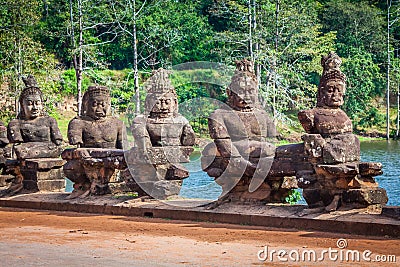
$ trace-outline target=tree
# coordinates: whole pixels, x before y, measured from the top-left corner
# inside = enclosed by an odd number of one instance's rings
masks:
[[[51,98],[52,94],[56,90],[55,85],[58,78],[56,65],[57,63],[54,56],[45,51],[41,43],[34,40],[34,24],[40,20],[40,10],[42,7],[42,1],[30,0],[28,1],[3,1],[0,6],[0,59],[1,81],[8,83],[9,92],[15,101],[15,112],[18,113],[18,98],[22,88],[21,76],[31,74],[35,76],[39,84],[46,96]]]

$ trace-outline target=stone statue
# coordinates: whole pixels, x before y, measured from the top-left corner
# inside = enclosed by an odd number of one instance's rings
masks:
[[[282,189],[280,177],[277,181],[266,180],[274,159],[276,147],[273,143],[276,139],[277,134],[275,124],[265,111],[259,108],[258,101],[258,84],[253,68],[253,63],[248,60],[236,61],[236,71],[227,90],[228,99],[226,107],[215,110],[209,117],[209,133],[214,142],[206,146],[203,152],[202,162],[203,170],[207,172],[209,176],[214,177],[223,190],[224,200],[250,202],[254,201],[269,202],[280,202],[288,190]]]
[[[90,194],[106,194],[110,192],[108,184],[116,169],[123,167],[123,143],[126,138],[124,123],[115,117],[110,116],[111,102],[110,92],[108,88],[104,86],[89,86],[82,99],[82,110],[83,114],[71,120],[68,127],[68,140],[71,145],[76,145],[79,149],[68,149],[63,152],[62,157],[68,161],[64,166],[64,173],[74,184],[74,190],[69,198],[74,198],[80,196],[84,197]]]
[[[8,138],[12,144],[14,142],[14,151],[18,159],[37,158],[51,158],[58,157],[62,150],[61,146],[62,142],[62,136],[55,119],[46,115],[43,109],[43,98],[42,93],[37,84],[33,76],[29,76],[23,79],[25,87],[20,96],[19,102],[21,110],[17,118],[11,121],[8,126]]]
[[[11,120],[8,126],[8,138],[13,147],[17,160],[7,162],[8,167],[16,177],[8,192],[13,194],[21,190],[22,188],[34,190],[43,190],[48,191],[59,190],[63,188],[65,183],[62,175],[61,168],[63,161],[59,159],[62,149],[62,136],[55,119],[45,114],[43,107],[43,96],[33,76],[29,76],[23,79],[25,87],[20,96],[19,101],[21,110],[16,119]],[[51,174],[49,177],[45,176]]]
[[[344,111],[339,108],[343,105],[346,86],[346,77],[340,70],[341,60],[335,53],[331,52],[326,56],[322,57],[321,64],[324,70],[318,88],[317,107],[299,112],[298,117],[306,133],[303,137],[305,151],[308,156],[308,160],[314,167],[314,172],[305,173],[299,177],[304,197],[311,207],[324,206],[327,211],[335,210],[342,204],[358,204],[362,206],[377,204],[386,204],[387,198],[385,190],[380,188],[372,177],[381,174],[381,164],[360,162],[360,144],[358,139],[352,132],[352,122]]]
[[[134,120],[131,129],[135,139],[136,146],[129,151],[126,158],[130,173],[130,184],[133,190],[141,192],[155,198],[164,199],[169,196],[180,194],[179,193],[183,179],[188,177],[190,173],[179,163],[189,162],[189,157],[193,150],[192,146],[195,144],[195,134],[187,119],[178,113],[178,105],[177,94],[168,77],[169,73],[167,70],[159,69],[153,73],[146,85],[147,93],[145,104],[145,114],[137,116]]]

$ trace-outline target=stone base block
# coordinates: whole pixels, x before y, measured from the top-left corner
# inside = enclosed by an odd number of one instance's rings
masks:
[[[65,186],[65,180],[62,168],[65,162],[64,160],[57,158],[43,158],[41,159],[29,159],[22,161],[18,161],[18,164],[14,164],[10,162],[9,166],[14,166],[23,177],[23,184],[25,189],[32,191],[60,191],[64,190]]]
[[[38,181],[26,180],[23,181],[24,188],[30,191],[47,191],[54,192],[63,191],[65,187],[65,179],[61,179],[63,180],[42,180]]]
[[[342,197],[342,201],[345,203],[357,203],[363,206],[367,206],[377,204],[385,205],[387,203],[388,199],[387,194],[385,189],[381,188],[362,188],[360,189],[351,189],[344,192],[343,191]]]

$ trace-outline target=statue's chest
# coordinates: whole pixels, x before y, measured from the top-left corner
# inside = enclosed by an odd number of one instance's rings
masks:
[[[331,134],[352,133],[352,122],[348,117],[343,111],[338,109],[339,110],[320,110],[315,113],[314,118],[315,128],[317,133],[323,134]]]
[[[51,141],[50,138],[50,129],[43,121],[35,122],[26,121],[20,124],[20,130],[24,141],[27,142],[46,142]]]
[[[116,142],[118,133],[118,129],[117,125],[110,120],[109,121],[105,121],[101,122],[96,121],[86,122],[83,129],[83,137],[84,141],[91,141],[100,142],[104,141],[109,142]]]
[[[234,112],[225,118],[225,123],[227,127],[228,133],[234,138],[241,138],[239,139],[246,138],[256,136],[266,136],[267,126],[264,119],[259,115],[255,113],[251,112]]]
[[[180,145],[180,138],[182,134],[183,124],[177,123],[147,123],[146,127],[151,140],[152,144],[156,146],[167,145]]]

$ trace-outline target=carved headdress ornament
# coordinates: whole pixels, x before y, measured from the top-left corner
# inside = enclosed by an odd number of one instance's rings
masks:
[[[146,81],[145,88],[147,90],[147,94],[145,102],[145,107],[146,113],[150,113],[157,100],[164,95],[169,93],[174,95],[176,108],[175,112],[177,113],[177,95],[175,89],[170,81],[169,76],[172,72],[161,68],[152,72],[152,76]]]
[[[30,75],[29,75],[25,77],[22,77],[22,79],[25,85],[25,87],[21,93],[20,98],[20,103],[26,96],[31,95],[39,95],[42,100],[43,100],[42,92],[39,88],[35,79],[34,76]]]
[[[89,86],[87,92],[86,90],[85,95],[88,95],[89,97],[98,96],[105,96],[110,97],[110,91],[106,86],[92,85],[93,86]]]
[[[258,91],[258,83],[257,78],[254,72],[254,65],[252,61],[245,59],[235,61],[236,69],[234,74],[231,79],[231,83],[229,85],[227,89],[228,96],[228,100],[227,104],[231,106],[233,105],[230,98],[230,91],[236,93],[245,90],[253,89]],[[256,106],[259,103],[255,103]]]
[[[151,76],[146,83],[145,88],[146,89],[148,94],[164,94],[170,92],[176,95],[175,89],[172,85],[171,80],[170,82],[169,75],[173,72],[162,68],[159,69],[154,71],[153,72]]]
[[[340,68],[342,61],[338,55],[334,52],[331,51],[327,56],[322,56],[321,59],[321,66],[323,67],[323,71],[319,86],[320,87],[324,85],[328,80],[334,79],[341,80],[344,84],[346,81],[346,75],[341,72]]]
[[[321,59],[321,66],[323,67],[323,71],[322,74],[318,88],[317,102],[317,106],[321,106],[323,105],[322,100],[322,92],[326,84],[329,80],[337,80],[343,82],[345,85],[346,81],[346,76],[345,74],[341,72],[340,68],[342,61],[338,55],[334,52],[331,51],[327,56],[322,56]]]

